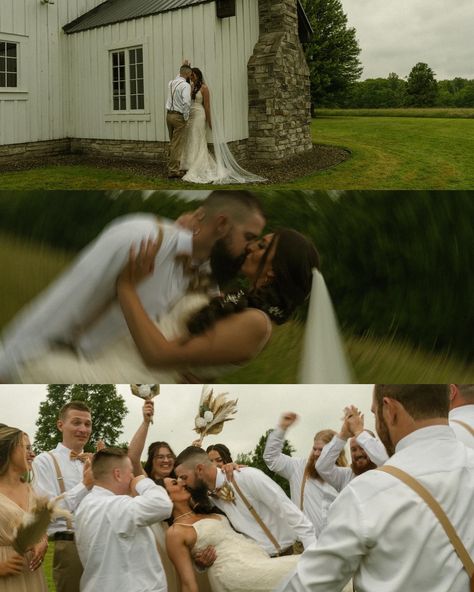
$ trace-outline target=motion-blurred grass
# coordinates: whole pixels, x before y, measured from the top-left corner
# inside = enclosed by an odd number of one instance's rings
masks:
[[[474,365],[465,365],[452,354],[435,353],[414,347],[406,341],[374,338],[368,336],[358,337],[345,334],[345,342],[357,382],[364,383],[386,382],[401,383],[440,383],[451,382],[468,383],[474,380]],[[4,325],[18,309],[49,283],[69,262],[73,256],[61,251],[0,235],[0,265],[4,272],[4,281],[0,311],[0,327]],[[294,383],[298,381],[298,369],[304,326],[295,321],[275,328],[271,342],[259,356],[250,364],[224,376],[221,381],[231,383]]]

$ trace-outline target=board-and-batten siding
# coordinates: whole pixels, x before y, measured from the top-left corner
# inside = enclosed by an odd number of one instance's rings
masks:
[[[55,4],[43,4],[38,0],[0,0],[0,40],[19,42],[19,87],[15,89],[0,89],[0,144],[21,143],[64,138],[67,116],[66,88],[64,83],[68,70],[66,55],[66,41],[62,26],[100,3],[103,0],[56,0]]]
[[[256,0],[236,0],[236,18],[217,19],[213,2],[89,30],[67,36],[67,48],[69,65],[67,86],[69,94],[68,101],[70,108],[66,129],[66,136],[81,138],[154,141],[167,141],[165,106],[168,81],[174,77],[184,57],[190,59],[193,65],[201,68],[211,87],[211,96],[223,125],[226,141],[248,138],[248,105],[247,64],[258,38],[258,4]],[[129,115],[111,111],[111,79],[109,50],[132,47],[143,44],[145,81],[145,113]]]

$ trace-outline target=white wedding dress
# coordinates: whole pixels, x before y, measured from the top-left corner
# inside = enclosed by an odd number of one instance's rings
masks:
[[[253,540],[234,531],[225,517],[221,516],[217,518],[204,518],[191,525],[195,530],[197,535],[197,540],[193,550],[202,550],[209,545],[215,546],[217,558],[214,563],[208,570],[209,581],[213,592],[271,592],[295,569],[299,556],[295,555],[272,558]]]
[[[225,142],[221,139],[222,135],[219,128],[219,121],[213,111],[211,116],[213,128],[212,137],[215,155],[215,159],[209,152],[207,142],[207,125],[202,93],[198,91],[192,103],[189,117],[186,127],[185,143],[181,163],[181,169],[187,171],[183,177],[184,181],[202,184],[225,184],[263,182],[264,179],[241,168],[235,160]]]
[[[220,375],[236,369],[238,365],[229,364],[216,366],[190,367],[175,369],[158,368],[146,365],[130,334],[128,334],[113,343],[101,352],[87,357],[79,352],[64,348],[50,349],[39,357],[26,361],[19,370],[20,383],[83,383],[87,384],[100,383],[120,384],[125,383],[150,384],[169,384],[186,382],[185,376],[190,374],[199,382],[210,382]],[[202,293],[189,293],[183,297],[157,325],[167,340],[182,338],[188,335],[186,324],[189,318],[209,302],[208,296]],[[262,310],[268,322],[269,329],[261,345],[262,350],[271,336],[271,322]]]

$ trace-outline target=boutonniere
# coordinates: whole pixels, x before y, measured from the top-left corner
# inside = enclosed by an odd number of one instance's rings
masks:
[[[227,482],[217,491],[217,496],[221,499],[226,502],[231,502],[235,504],[235,494],[233,489],[231,485]]]

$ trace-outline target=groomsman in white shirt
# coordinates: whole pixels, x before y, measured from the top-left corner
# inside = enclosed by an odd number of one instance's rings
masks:
[[[34,480],[33,485],[38,494],[52,499],[62,495],[61,506],[74,514],[80,503],[89,492],[93,485],[93,479],[91,469],[91,455],[85,454],[83,450],[91,435],[92,421],[89,407],[81,401],[72,401],[61,408],[57,426],[62,435],[62,440],[53,451],[40,453],[33,461]],[[48,537],[54,541],[53,575],[57,592],[79,592],[79,585],[82,569],[75,542],[74,521],[59,517],[48,526]]]
[[[184,136],[191,106],[191,88],[188,80],[192,72],[189,62],[185,62],[180,69],[179,75],[168,83],[168,94],[166,104],[166,108],[167,114],[166,118],[170,141],[168,169],[168,178],[181,178],[184,174],[180,167],[183,148]]]
[[[251,467],[245,467],[233,473],[233,481],[229,483],[224,472],[216,467],[208,457],[205,451],[191,445],[180,453],[175,462],[175,474],[184,482],[191,493],[212,492],[214,504],[225,513],[235,530],[244,534],[255,540],[271,556],[279,556],[293,553],[293,544],[299,540],[305,548],[316,540],[314,529],[311,523],[276,483],[261,471]],[[248,503],[252,508],[252,512],[248,507]]]
[[[453,429],[458,439],[471,448],[474,448],[474,384],[450,384],[450,407],[449,420],[451,428]]]
[[[81,592],[166,592],[167,588],[165,575],[150,525],[168,518],[172,511],[172,503],[163,487],[157,485],[143,474],[137,477],[133,475],[132,463],[125,450],[118,448],[106,448],[96,453],[92,462],[94,486],[91,492],[81,504],[76,514],[78,552],[84,567],[80,588]]]
[[[160,220],[154,214],[140,213],[123,216],[111,222],[95,240],[85,248],[71,266],[17,315],[4,331],[0,345],[0,381],[17,382],[18,369],[23,362],[41,354],[50,347],[61,345],[72,348],[86,356],[92,356],[120,336],[128,334],[128,328],[116,297],[116,281],[129,256],[130,247],[148,239],[162,240],[156,255],[154,273],[138,285],[137,292],[148,315],[154,319],[159,319],[186,293],[193,280],[191,267],[197,272],[204,266],[204,272],[209,273],[209,260],[218,260],[227,273],[237,274],[249,243],[260,235],[266,223],[259,200],[249,191],[213,191],[187,221],[192,230],[168,220]]]
[[[278,592],[338,592],[352,576],[356,590],[367,592],[429,591],[434,592],[468,592],[469,588],[469,575],[440,522],[424,499],[396,475],[385,472],[387,468],[400,469],[417,480],[441,506],[470,556],[474,555],[474,452],[458,441],[448,424],[449,392],[447,385],[375,385],[372,409],[376,417],[376,429],[391,457],[380,470],[369,471],[350,482],[336,499],[329,513],[328,525],[317,542],[302,554],[295,572]]]
[[[339,492],[355,477],[384,464],[388,457],[385,447],[369,430],[364,429],[364,416],[356,407],[351,405],[345,409],[345,416],[341,430],[323,449],[316,462],[316,469],[323,479],[335,488]],[[344,448],[349,438],[352,463],[351,467],[340,467],[335,464],[340,453]]]

